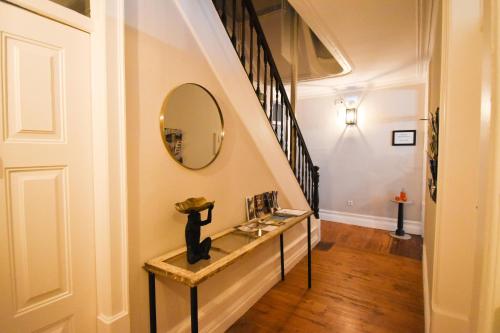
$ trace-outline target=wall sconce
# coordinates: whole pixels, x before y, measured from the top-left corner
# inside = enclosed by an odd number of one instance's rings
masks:
[[[345,118],[346,125],[356,125],[357,121],[357,109],[355,108],[347,108],[346,111],[346,120]]]

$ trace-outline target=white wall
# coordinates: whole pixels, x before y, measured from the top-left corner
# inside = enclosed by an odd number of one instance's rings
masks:
[[[234,102],[216,76],[174,1],[151,1],[127,0],[126,5],[126,69],[129,213],[130,291],[130,310],[131,332],[147,332],[149,327],[147,273],[141,268],[147,260],[183,245],[186,216],[175,211],[173,204],[191,196],[203,196],[215,202],[213,223],[203,228],[203,235],[212,234],[242,222],[245,218],[244,197],[276,188],[280,191],[280,204],[286,206],[295,199],[287,197],[265,159],[233,106]],[[225,136],[218,158],[207,168],[197,171],[188,170],[177,164],[166,152],[161,139],[158,115],[165,97],[174,87],[187,82],[197,83],[208,89],[219,103],[224,118]],[[279,244],[276,240],[261,247],[224,271],[211,278],[199,287],[200,326],[203,331],[222,331],[242,314],[279,279]],[[189,330],[189,287],[161,278],[157,281],[158,331],[182,332]],[[286,265],[289,269],[306,253],[305,226],[300,224],[285,234]],[[240,81],[236,88],[243,92],[249,79],[242,75],[246,81]],[[245,110],[255,112],[255,120],[263,112],[259,109]],[[270,143],[266,149],[279,149],[279,145]],[[258,131],[269,130],[263,121]],[[250,97],[259,105],[256,95],[251,91]],[[318,239],[314,233],[313,242]]]
[[[413,204],[407,206],[404,217],[409,220],[421,221],[423,134],[424,123],[418,119],[424,117],[424,85],[408,86],[342,94],[343,95],[299,100],[297,107],[297,117],[314,162],[320,167],[320,208],[324,213],[339,212],[391,218],[397,217],[397,206],[389,201],[404,188]],[[391,146],[392,130],[413,130],[417,130],[417,146]],[[358,107],[358,126],[345,126],[345,108],[335,102],[342,96],[345,100],[347,105],[351,104]],[[347,206],[347,200],[353,200],[354,206]]]

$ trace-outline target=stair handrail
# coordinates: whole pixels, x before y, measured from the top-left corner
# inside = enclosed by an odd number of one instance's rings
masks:
[[[290,102],[286,93],[285,88],[256,12],[251,0],[212,0],[216,10],[249,79],[253,87],[281,147],[309,204],[313,210],[316,218],[319,218],[319,167],[314,164],[297,121]],[[276,121],[273,125],[273,102],[279,107],[278,91],[281,98],[281,115],[280,126],[278,130],[278,110],[275,111]],[[256,34],[257,54],[257,86],[254,82],[254,38],[254,29]],[[261,100],[261,93],[260,89],[261,59],[260,53],[261,47],[263,52],[264,77],[263,88],[263,94],[264,100]],[[241,31],[236,30],[238,3],[241,10]],[[245,40],[246,34],[246,11],[248,14],[250,40]],[[232,3],[232,20],[228,22],[227,4]],[[267,96],[267,65],[269,65],[270,92]],[[286,116],[286,126],[283,130],[283,109]],[[246,42],[250,43],[248,54],[245,49]],[[276,100],[273,101],[273,93],[276,93]],[[241,32],[241,37],[239,41],[237,35]],[[285,142],[282,138],[285,130]],[[276,84],[273,88],[273,77]],[[250,59],[247,64],[247,54]],[[269,96],[269,104],[266,103]],[[287,125],[290,120],[290,126]]]

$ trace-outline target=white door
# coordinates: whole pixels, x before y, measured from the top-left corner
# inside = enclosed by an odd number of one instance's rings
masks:
[[[0,116],[0,270],[0,333],[22,332],[51,333],[79,332],[90,333],[96,332],[95,269],[93,203],[91,102],[90,83],[90,38],[89,34],[35,14],[15,6],[0,2],[1,65]]]

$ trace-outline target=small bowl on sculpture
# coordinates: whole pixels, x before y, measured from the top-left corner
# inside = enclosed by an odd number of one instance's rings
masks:
[[[199,212],[208,209],[211,205],[213,208],[214,204],[214,201],[208,201],[203,197],[198,197],[196,198],[189,198],[182,202],[175,203],[175,207],[177,211],[184,214],[188,214],[192,212]]]

